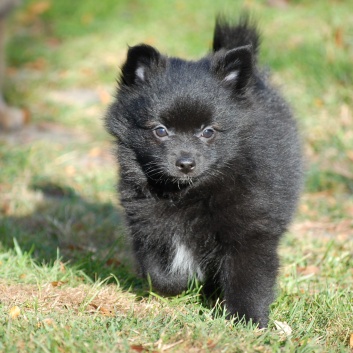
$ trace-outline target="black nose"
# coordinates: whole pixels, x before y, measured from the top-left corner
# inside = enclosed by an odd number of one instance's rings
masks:
[[[180,157],[176,162],[176,167],[182,172],[186,174],[187,174],[194,170],[196,164],[194,159],[193,158],[185,157]]]

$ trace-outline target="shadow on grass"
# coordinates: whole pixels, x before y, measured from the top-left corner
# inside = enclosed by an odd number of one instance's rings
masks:
[[[112,274],[118,279],[122,289],[131,290],[139,294],[146,293],[148,289],[147,283],[137,277],[134,271],[128,246],[124,238],[124,230],[121,211],[109,203],[92,203],[84,199],[71,188],[64,185],[58,185],[45,180],[36,182],[31,185],[32,189],[40,192],[43,197],[37,208],[33,213],[19,217],[5,217],[0,227],[1,241],[4,247],[13,248],[13,241],[15,237],[21,249],[26,252],[31,252],[32,257],[39,263],[52,263],[58,259],[79,268],[94,280],[107,278]]]
[[[125,239],[122,212],[110,203],[95,203],[89,202],[83,198],[72,188],[45,180],[40,180],[32,183],[31,188],[43,196],[35,211],[30,214],[19,217],[7,217],[0,225],[0,240],[4,248],[13,249],[15,238],[22,251],[30,253],[37,263],[53,263],[59,259],[65,263],[81,270],[93,280],[105,279],[113,275],[111,282],[118,280],[122,289],[135,293],[139,298],[149,296],[151,290],[148,281],[139,278],[135,272],[128,243]],[[202,285],[196,281],[190,281],[188,290],[179,298],[192,298],[200,304],[202,308],[211,308],[215,317],[224,316],[223,308],[218,298],[222,295],[219,291],[214,291],[214,286]]]

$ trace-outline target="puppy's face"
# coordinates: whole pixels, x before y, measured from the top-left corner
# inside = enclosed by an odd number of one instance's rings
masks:
[[[172,104],[165,108],[143,123],[142,130],[142,134],[144,142],[142,148],[138,148],[138,155],[140,158],[140,162],[147,176],[156,181],[164,181],[180,183],[191,183],[196,179],[206,175],[211,175],[215,173],[217,169],[216,165],[220,158],[216,147],[222,137],[222,128],[214,119],[214,114],[212,109],[209,105],[189,97],[177,97]]]

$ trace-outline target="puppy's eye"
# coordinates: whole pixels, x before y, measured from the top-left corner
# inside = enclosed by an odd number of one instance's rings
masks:
[[[214,136],[215,131],[211,128],[207,128],[205,129],[204,129],[201,135],[201,137],[207,138],[208,139]]]
[[[163,126],[159,126],[154,129],[154,133],[157,137],[162,138],[168,136],[168,132],[166,128]]]

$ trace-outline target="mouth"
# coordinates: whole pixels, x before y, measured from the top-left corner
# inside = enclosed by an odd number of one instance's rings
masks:
[[[175,190],[176,191],[184,189],[193,186],[196,181],[197,181],[197,177],[192,177],[187,175],[177,176],[169,175],[165,175],[161,178],[156,179],[152,179],[154,183],[161,185],[162,187],[166,189],[170,188]]]
[[[173,180],[174,183],[179,184],[187,184],[192,185],[196,179],[195,177],[191,177],[191,176],[186,175],[184,176],[178,177],[174,177]]]

